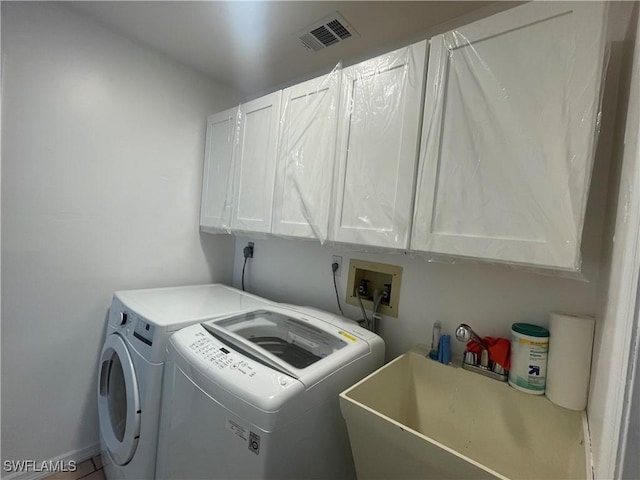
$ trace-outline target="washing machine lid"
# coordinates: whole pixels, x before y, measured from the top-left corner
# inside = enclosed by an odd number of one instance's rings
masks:
[[[310,387],[343,366],[369,353],[370,349],[368,342],[345,329],[323,320],[303,309],[298,311],[272,306],[261,309],[203,322],[202,327],[219,341],[236,351],[275,370],[291,377]]]

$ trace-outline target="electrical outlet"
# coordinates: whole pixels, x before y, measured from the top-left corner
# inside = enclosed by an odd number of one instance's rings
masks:
[[[335,273],[336,277],[340,277],[341,273],[342,263],[342,256],[333,255],[332,258],[332,265],[335,263],[339,264],[338,265],[338,267]]]
[[[253,258],[254,252],[254,242],[248,242],[248,245],[243,249],[244,258]]]

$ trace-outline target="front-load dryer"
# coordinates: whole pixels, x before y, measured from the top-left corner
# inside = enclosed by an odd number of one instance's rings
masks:
[[[339,393],[381,366],[384,360],[384,344],[381,338],[345,318],[316,310],[273,304],[266,308],[192,325],[177,332],[169,342],[163,391],[156,473],[158,479],[216,479],[249,478],[253,479],[354,478],[355,474],[346,428],[339,409]]]
[[[208,285],[124,291],[114,293],[108,321],[107,333],[100,359],[98,377],[98,406],[101,449],[105,472],[108,479],[154,479],[162,379],[167,345],[170,337],[175,331],[188,325],[219,316],[244,312],[267,306],[268,301],[222,285]]]

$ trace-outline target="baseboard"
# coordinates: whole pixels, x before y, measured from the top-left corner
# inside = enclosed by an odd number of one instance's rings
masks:
[[[55,464],[59,462],[64,465],[68,465],[71,460],[78,464],[87,460],[100,453],[100,446],[99,442],[86,447],[69,452],[54,458],[37,462],[40,465],[45,462],[51,464]],[[3,464],[2,473],[2,480],[38,480],[57,473],[52,471],[42,471],[40,472],[34,471],[16,472],[6,475]]]

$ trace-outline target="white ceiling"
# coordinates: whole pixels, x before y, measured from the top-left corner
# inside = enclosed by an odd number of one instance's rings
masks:
[[[234,88],[246,96],[265,91],[330,70],[341,60],[347,65],[417,40],[464,22],[464,16],[478,16],[478,12],[469,13],[481,9],[481,16],[511,7],[508,2],[462,1],[351,1],[295,1],[291,2],[273,1],[132,1],[107,2],[99,1],[74,1],[67,5],[113,30],[135,41],[145,44]],[[338,10],[360,35],[318,52],[307,50],[298,39],[296,33],[329,14]]]

